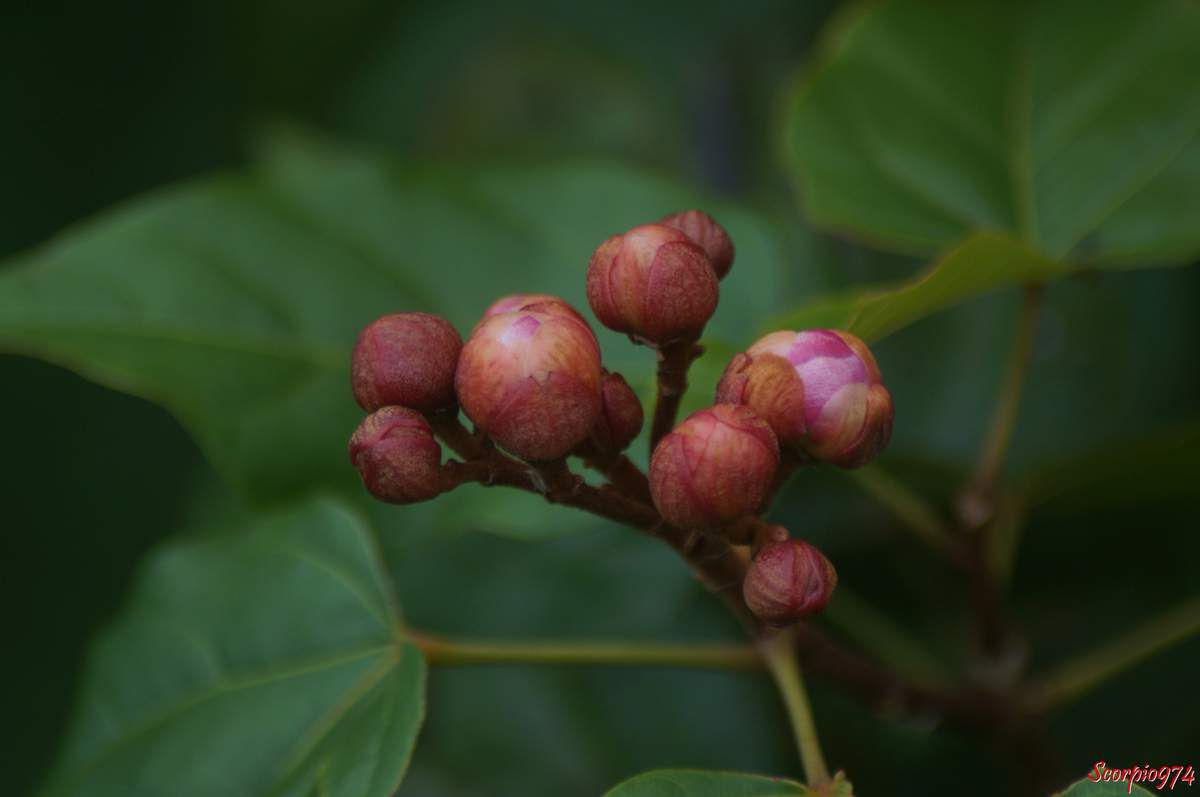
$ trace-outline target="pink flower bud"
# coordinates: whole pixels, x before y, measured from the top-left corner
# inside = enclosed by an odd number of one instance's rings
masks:
[[[704,251],[681,231],[661,225],[647,224],[608,239],[596,249],[590,261],[587,278],[588,300],[597,318],[607,327],[657,345],[697,339],[717,306],[719,289],[717,277]]]
[[[359,473],[366,488],[374,497],[390,503],[403,504],[427,500],[441,493],[441,450],[429,424],[420,413],[404,407],[388,406],[375,411],[363,421],[350,439],[349,448],[350,460]]]
[[[599,450],[612,453],[624,450],[640,433],[644,420],[643,408],[637,396],[621,374],[604,371],[602,379],[602,400],[601,411],[592,432],[592,438]]]
[[[787,625],[825,609],[837,584],[837,575],[833,566],[821,552],[811,545],[800,540],[790,539],[769,544],[761,549],[751,565],[743,583],[743,596],[747,605],[756,616],[771,625]]]
[[[688,529],[713,529],[759,510],[769,494],[779,461],[778,444],[768,424],[745,406],[719,404],[693,414],[660,441],[651,458],[649,477],[653,501],[663,518],[671,524]]]
[[[357,403],[368,412],[390,405],[399,405],[427,412],[452,406],[454,402],[454,375],[462,344],[460,335],[445,319],[429,313],[411,312],[383,316],[366,327],[359,336],[352,355],[352,386]]]
[[[847,468],[858,467],[868,462],[888,444],[892,430],[893,408],[891,396],[881,382],[879,367],[866,345],[854,335],[836,330],[810,330],[801,332],[779,331],[765,336],[731,362],[718,385],[716,400],[749,405],[771,425],[782,445],[804,453],[816,459]]]
[[[710,215],[703,211],[694,209],[676,213],[663,218],[659,223],[685,233],[690,239],[704,250],[718,278],[723,279],[731,269],[735,254],[733,243],[727,231]]]
[[[586,319],[568,303],[559,297],[547,294],[526,293],[506,295],[492,303],[485,311],[480,323],[494,315],[525,309],[533,310],[572,317],[582,323],[590,330],[591,328]]]
[[[563,314],[528,310],[491,315],[476,328],[462,351],[455,380],[459,400],[466,414],[501,446],[526,460],[547,460],[563,456],[588,436],[600,411],[601,368],[598,343],[587,326]]]

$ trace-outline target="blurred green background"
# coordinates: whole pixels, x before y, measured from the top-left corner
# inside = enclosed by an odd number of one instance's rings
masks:
[[[824,291],[915,274],[925,260],[885,254],[806,228],[781,158],[784,99],[837,3],[752,0],[740,3],[402,3],[263,0],[163,3],[9,3],[0,31],[1,174],[0,255],[15,256],[113,204],[180,179],[243,166],[281,124],[425,164],[520,164],[548,158],[616,158],[756,209],[783,229],[776,283],[743,288],[777,295],[780,309]],[[1031,669],[1054,663],[1195,594],[1198,554],[1196,424],[1200,419],[1200,273],[1186,269],[1089,273],[1050,288],[1010,464],[1012,474],[1032,474],[1050,496],[1027,521],[1011,591],[1014,610],[1032,638]],[[0,355],[4,520],[6,792],[24,794],[46,775],[71,715],[90,638],[118,611],[147,549],[174,533],[238,516],[244,497],[224,481],[167,411],[37,360]],[[752,676],[651,671],[484,669],[432,673],[429,718],[401,795],[591,794],[657,765],[741,769],[797,776],[789,734],[768,682]],[[534,543],[522,538],[525,517],[506,516],[507,536],[479,533],[467,518],[454,535],[386,529],[383,541],[409,615],[428,628],[493,634],[710,636],[731,631],[670,556],[635,536],[589,525]],[[887,338],[876,351],[897,400],[896,439],[883,465],[931,496],[948,499],[961,483],[991,407],[1020,298],[1011,290],[971,302]],[[894,521],[839,474],[822,471],[793,482],[774,514],[829,552],[846,586],[956,667],[968,637],[959,577],[896,530]],[[1193,693],[1200,643],[1194,639],[1132,670],[1056,716],[1049,730],[1049,749],[1061,783],[1085,774],[1095,761],[1200,764],[1200,716]],[[1008,793],[1016,763],[974,737],[875,715],[818,680],[812,694],[828,757],[869,794]],[[735,293],[721,306],[730,345],[749,343],[768,319],[741,319]],[[497,282],[522,291],[520,262],[496,262]],[[455,314],[478,313],[488,297],[464,294]],[[663,584],[652,606],[638,596],[644,578]],[[586,250],[571,264],[581,284]],[[1087,462],[1101,475],[1075,478]]]

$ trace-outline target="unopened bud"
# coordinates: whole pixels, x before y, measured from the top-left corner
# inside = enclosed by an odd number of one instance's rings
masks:
[[[482,318],[476,328],[491,316],[525,309],[567,316],[577,320],[590,330],[590,325],[579,312],[563,299],[554,295],[533,293],[524,293],[505,296],[492,303],[485,311]]]
[[[587,275],[588,300],[597,318],[607,327],[655,345],[697,339],[717,306],[719,290],[717,277],[703,249],[679,230],[656,224],[646,224],[606,240],[593,252]]]
[[[833,566],[825,556],[813,546],[801,540],[790,539],[767,545],[761,549],[749,568],[743,584],[743,596],[747,605],[756,616],[771,625],[787,625],[823,610],[829,602],[837,583],[837,575]]]
[[[649,477],[654,504],[666,522],[687,529],[713,529],[759,510],[769,494],[779,462],[778,445],[770,427],[752,411],[743,406],[719,404],[692,414],[660,441],[651,458]]]
[[[454,375],[462,345],[461,337],[449,322],[436,315],[420,312],[385,315],[366,327],[359,336],[352,355],[352,386],[356,400],[363,409],[370,412],[384,406],[399,405],[426,412],[447,408],[454,403]]]
[[[733,243],[727,231],[709,214],[700,210],[694,209],[675,213],[664,218],[658,223],[681,231],[704,250],[718,278],[723,279],[731,269],[735,254]]]
[[[429,424],[420,413],[404,407],[388,406],[380,409],[365,418],[351,438],[349,445],[350,460],[359,473],[366,488],[376,498],[390,503],[405,504],[427,500],[441,493],[441,450]]]
[[[564,315],[533,310],[522,310],[489,316],[476,328],[462,351],[455,380],[459,401],[471,420],[509,452],[528,460],[548,460],[563,456],[589,435],[600,411],[600,359],[598,343],[586,325]]]
[[[782,446],[802,452],[815,459],[847,468],[859,467],[874,458],[890,441],[893,415],[892,397],[883,385],[878,365],[865,343],[850,333],[832,330],[809,330],[800,332],[782,331],[768,334],[730,362],[718,386],[716,400],[744,404],[756,410],[773,428]]]
[[[624,450],[640,433],[644,420],[644,412],[639,399],[622,375],[605,371],[602,378],[602,400],[601,411],[592,432],[592,440],[601,452],[614,453]]]

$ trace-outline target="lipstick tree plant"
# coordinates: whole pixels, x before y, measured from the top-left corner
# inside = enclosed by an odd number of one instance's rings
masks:
[[[233,498],[205,510],[203,529],[152,556],[120,617],[95,643],[76,714],[44,795],[318,795],[386,797],[401,788],[419,737],[451,765],[413,769],[412,794],[458,793],[444,774],[489,747],[508,764],[484,793],[536,793],[531,773],[546,767],[573,784],[578,760],[543,753],[570,724],[546,719],[555,701],[612,720],[629,759],[648,764],[605,781],[610,795],[852,795],[853,763],[872,755],[853,733],[819,736],[823,718],[860,707],[920,729],[923,748],[945,727],[978,737],[1015,771],[1015,792],[1081,795],[1110,793],[1117,785],[1047,759],[1046,724],[1057,709],[1200,628],[1195,597],[1058,666],[1035,666],[1009,588],[1024,526],[1059,491],[1127,483],[1129,461],[1148,472],[1146,499],[1174,490],[1194,500],[1198,427],[1170,428],[1163,444],[1117,443],[1016,478],[1006,464],[1051,285],[1149,265],[1188,265],[1199,254],[1197,8],[1185,2],[1095,3],[928,3],[900,0],[857,6],[840,18],[788,100],[788,160],[813,226],[929,265],[892,284],[847,287],[799,303],[796,290],[847,246],[626,167],[604,163],[410,168],[295,133],[276,133],[249,170],[159,192],[69,232],[0,273],[0,344],[166,406],[196,439]],[[861,490],[849,504],[874,505],[961,589],[936,602],[966,615],[967,642],[955,656],[929,653],[906,605],[890,620],[855,593],[811,493],[779,512],[780,499],[831,472]],[[986,370],[992,362],[954,338],[923,350],[896,333],[988,293],[1020,295],[1013,331],[984,336],[1000,380],[993,407],[976,408],[952,391],[957,375],[925,385],[958,347],[968,350],[954,365]],[[627,676],[595,703],[577,681],[564,698],[513,680],[484,700],[453,674],[475,665],[665,669],[664,681]],[[1143,339],[1088,372],[1088,391],[1137,382],[1136,410],[1103,420],[1134,433],[1153,425],[1181,368],[1152,367],[1161,341]],[[691,679],[717,669],[771,676],[795,749],[774,773],[740,774],[736,746],[783,748],[757,693],[737,691],[708,716],[696,708],[728,684]],[[584,544],[547,564],[531,543],[520,544],[520,569],[467,530],[543,539],[574,527],[681,559],[669,570]],[[916,472],[874,459],[915,427],[979,450],[967,467]],[[981,440],[934,415],[958,401],[987,418]],[[805,684],[818,681],[844,701],[814,712]],[[482,742],[470,734],[490,714],[513,724]],[[653,769],[676,764],[679,738],[706,769]],[[878,555],[872,573],[889,574],[909,561]],[[1051,444],[1076,411],[1058,408]]]

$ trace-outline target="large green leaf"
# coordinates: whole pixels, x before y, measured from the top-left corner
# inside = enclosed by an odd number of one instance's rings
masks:
[[[1129,782],[1093,781],[1086,778],[1073,784],[1055,797],[1118,797],[1118,795],[1150,795],[1153,793],[1137,785],[1130,786]]]
[[[980,295],[1008,286],[1031,282],[1041,282],[1072,273],[1073,268],[1038,255],[1026,246],[1006,236],[992,233],[980,233],[969,238],[933,264],[927,271],[897,286],[870,287],[830,297],[819,298],[786,315],[775,319],[770,326],[797,329],[819,327],[846,329],[869,341],[880,339],[914,322]]]
[[[755,319],[787,307],[786,270],[770,227],[745,210],[707,202],[682,186],[614,164],[562,162],[540,166],[428,169],[365,156],[294,137],[276,137],[252,173],[201,180],[137,200],[61,237],[0,274],[0,349],[26,353],[65,365],[103,384],[153,399],[177,414],[221,472],[255,502],[287,500],[319,487],[363,495],[345,455],[345,442],[362,414],[349,396],[348,355],[358,329],[383,312],[420,309],[443,313],[465,331],[494,297],[514,291],[557,292],[583,307],[585,267],[592,248],[607,235],[681,207],[702,203],[721,216],[739,243],[736,275],[723,285],[726,300],[710,331],[717,337],[747,338]],[[446,514],[457,523],[482,527],[517,516],[543,529],[570,528],[575,515],[524,497],[493,508],[485,491],[472,488],[445,500],[462,502]],[[653,356],[602,330],[608,365],[630,371],[634,383],[649,383]]]
[[[399,613],[367,530],[346,511],[325,502],[310,504],[241,528],[163,550],[151,561],[123,616],[101,637],[88,666],[81,708],[45,794],[83,797],[240,794],[391,796],[403,776],[423,717],[425,665],[419,649],[399,639]]]
[[[806,795],[810,793],[802,784],[785,779],[734,773],[685,770],[658,770],[640,775],[622,783],[607,792],[606,797],[785,797],[789,795]]]
[[[1017,4],[1000,0],[972,0],[947,4],[894,0],[855,6],[833,27],[823,56],[800,85],[792,101],[788,145],[811,220],[827,228],[848,231],[885,247],[931,254],[975,230],[1007,231],[1048,256],[1113,266],[1188,261],[1199,251],[1200,173],[1200,8],[1186,0],[1038,0]]]

